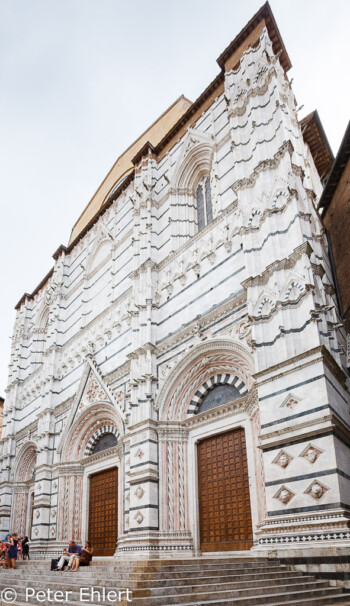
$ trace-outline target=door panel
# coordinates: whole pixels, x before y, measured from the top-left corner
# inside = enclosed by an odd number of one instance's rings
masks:
[[[253,543],[247,459],[244,429],[238,428],[232,431],[210,437],[198,443],[198,472],[199,496],[200,540],[202,551],[225,551],[250,549]]]
[[[89,517],[89,540],[92,544],[95,556],[110,556],[115,554],[118,532],[118,468],[111,468],[95,474],[90,477]]]

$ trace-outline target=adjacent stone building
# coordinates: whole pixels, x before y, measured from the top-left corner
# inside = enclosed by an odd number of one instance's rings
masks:
[[[349,403],[345,351],[345,335],[337,305],[325,233],[316,208],[322,192],[320,161],[328,171],[332,163],[323,134],[309,141],[298,120],[295,101],[287,73],[291,64],[269,5],[265,4],[218,58],[220,73],[193,104],[181,97],[131,148],[118,160],[73,229],[71,242],[55,251],[53,268],[32,294],[25,294],[17,305],[0,453],[1,470],[0,501],[1,533],[11,530],[32,535],[32,554],[52,554],[70,539],[93,541],[96,555],[127,557],[160,557],[314,544],[325,550],[333,545],[350,545]]]
[[[350,231],[350,122],[349,122],[330,174],[319,202],[319,207],[331,244],[330,257],[335,273],[334,277],[339,299],[338,301],[347,337],[347,365],[350,369],[350,253],[347,239]]]

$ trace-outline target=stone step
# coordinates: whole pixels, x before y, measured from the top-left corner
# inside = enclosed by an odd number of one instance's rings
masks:
[[[193,602],[200,604],[203,602],[212,602],[226,599],[238,605],[243,598],[249,598],[251,601],[249,605],[260,604],[262,599],[266,599],[265,604],[269,604],[268,597],[272,604],[274,596],[278,596],[280,601],[288,601],[294,594],[298,597],[311,597],[315,594],[320,595],[326,595],[330,593],[336,594],[341,593],[340,589],[329,587],[327,582],[314,580],[312,583],[301,583],[298,585],[289,584],[281,585],[274,585],[270,584],[266,589],[262,588],[248,588],[233,590],[234,589],[223,590],[219,587],[214,591],[197,591],[180,594],[172,594],[160,596],[133,596],[133,604],[140,606],[169,606],[175,604],[186,604]]]
[[[53,601],[47,598],[39,603],[33,595],[26,599],[25,589],[31,587],[37,591],[66,591],[70,592],[68,602],[61,602],[66,606],[125,606],[131,602],[123,601],[98,600],[90,602],[80,601],[80,587],[94,587],[100,591],[122,591],[127,588],[132,591],[134,606],[271,606],[288,606],[293,604],[300,606],[350,606],[350,595],[346,595],[340,587],[330,587],[328,580],[315,579],[311,574],[305,574],[289,566],[281,565],[277,559],[238,558],[230,557],[191,560],[123,562],[101,560],[81,569],[76,573],[51,572],[49,561],[20,563],[15,571],[0,570],[0,591],[6,587],[14,587],[19,595],[15,604],[30,606],[53,606]]]
[[[347,597],[342,594],[333,594],[335,595],[320,596],[318,595],[314,597],[300,598],[294,599],[287,601],[276,602],[269,600],[268,602],[264,601],[257,603],[260,606],[269,606],[273,604],[273,606],[350,606],[350,600],[345,601]],[[238,602],[235,600],[230,601],[226,600],[205,601],[197,602],[188,602],[186,606],[249,606],[251,605],[250,598],[244,598]],[[72,603],[70,606],[79,606]],[[25,606],[23,603],[17,606]],[[95,605],[86,605],[89,606],[97,606]],[[267,595],[263,598],[266,599]],[[169,604],[164,606],[170,606]]]
[[[148,571],[152,572],[159,571],[165,572],[170,571],[192,570],[219,569],[235,567],[241,569],[260,567],[268,568],[272,565],[279,565],[278,560],[252,560],[247,562],[231,560],[225,560],[221,562],[217,560],[211,562],[205,561],[194,563],[190,560],[187,564],[182,560],[180,564],[169,563],[160,565],[156,563],[149,564],[145,562],[142,567],[139,563],[137,566],[130,562],[121,566],[119,564],[95,566],[94,562],[90,565],[89,570],[97,568],[99,572],[103,570],[109,572],[112,570],[133,570]],[[30,565],[17,562],[16,569],[42,570],[51,565],[46,561],[39,565],[37,563]]]
[[[236,577],[235,580],[229,580],[223,576],[218,583],[217,578],[211,579],[204,578],[202,583],[189,583],[187,579],[183,579],[180,585],[171,586],[167,584],[156,586],[152,584],[148,587],[142,582],[123,584],[111,580],[106,583],[89,583],[93,586],[100,587],[104,587],[108,590],[116,589],[116,587],[121,589],[127,586],[132,589],[134,596],[143,596],[164,595],[173,592],[179,593],[194,592],[197,588],[202,588],[208,591],[227,589],[238,589],[246,587],[254,587],[263,588],[267,585],[288,584],[297,584],[315,581],[313,576],[293,575],[292,572],[289,576],[275,577],[271,577],[267,576],[263,579],[255,579],[241,580],[241,577]],[[55,582],[51,581],[44,582],[31,579],[26,580],[22,579],[16,579],[10,578],[10,585],[15,589],[24,589],[28,587],[38,590],[50,588],[53,592],[62,589],[62,582],[56,578]],[[77,591],[81,587],[88,584],[74,579],[71,574],[64,583],[65,590],[70,591]],[[4,580],[0,579],[0,590],[4,589],[8,584],[8,580]],[[327,585],[326,581],[323,582]]]
[[[135,570],[132,566],[128,569],[123,570],[119,569],[94,569],[91,567],[82,567],[77,574],[86,575],[98,578],[110,578],[111,575],[125,575],[125,578],[130,578],[130,575],[147,575],[153,578],[176,578],[185,575],[195,577],[209,573],[213,575],[218,574],[222,574],[223,570],[227,574],[231,574],[238,573],[242,574],[250,572],[253,573],[261,571],[282,570],[287,566],[275,563],[255,566],[237,566],[233,565],[229,566],[203,566],[202,568],[194,569],[191,567],[186,567],[180,566],[169,569],[153,569],[147,568],[144,570]],[[62,574],[57,572],[52,571],[47,567],[43,567],[31,569],[17,567],[11,574],[17,575],[44,576]]]
[[[64,578],[64,582],[73,585],[79,585],[86,584],[87,578],[89,583],[107,587],[114,587],[117,582],[127,584],[131,587],[140,588],[162,587],[166,585],[168,587],[182,585],[193,585],[199,577],[191,578],[185,577],[156,579],[151,575],[146,578],[142,574],[138,574],[135,580],[131,574],[129,578],[122,576],[114,576],[104,579],[97,578],[76,573],[66,573],[70,576]],[[268,580],[281,579],[287,579],[291,577],[303,577],[303,572],[291,570],[281,570],[277,569],[277,572],[269,571],[253,573],[247,572],[240,573],[220,574],[218,570],[216,575],[205,575],[200,577],[202,583],[206,584],[241,581],[243,580],[250,583]],[[16,575],[11,571],[11,582],[13,586],[34,584],[32,586],[43,585],[43,579],[46,584],[63,584],[59,577],[61,573],[57,573],[40,577],[27,575]],[[0,588],[5,583],[0,572]]]
[[[207,601],[221,600],[225,598],[230,600],[235,599],[235,604],[239,604],[240,599],[249,597],[251,601],[251,605],[260,603],[260,598],[268,596],[270,601],[272,596],[277,595],[281,601],[287,601],[290,596],[296,594],[302,597],[306,596],[310,597],[316,593],[319,595],[327,595],[327,593],[338,594],[333,588],[329,588],[325,582],[318,581],[304,583],[283,585],[268,585],[266,592],[261,588],[229,589],[224,589],[217,587],[207,591],[198,591],[198,589],[186,594],[176,593],[176,595],[150,596],[146,598],[139,598],[133,594],[132,603],[141,605],[157,606],[155,605],[168,606],[174,604],[187,604],[194,601],[200,603],[204,600]],[[58,590],[71,591],[69,598],[69,602],[79,602],[80,598],[80,592],[75,590],[70,590],[68,586],[64,586]],[[37,603],[36,597],[30,595],[27,600],[24,589],[18,591],[18,597],[31,604]],[[111,601],[107,599],[97,599],[101,606],[110,606]],[[52,604],[52,599],[43,600],[39,602],[45,606]],[[45,587],[41,588],[45,591]]]
[[[116,569],[128,569],[130,568],[143,570],[145,569],[156,570],[182,567],[186,568],[190,565],[194,570],[208,565],[221,566],[229,564],[243,567],[251,565],[267,565],[271,562],[278,562],[275,558],[268,559],[266,558],[251,558],[253,557],[238,558],[232,557],[216,558],[189,559],[175,560],[170,559],[166,560],[151,560],[135,561],[131,560],[127,561],[117,560],[111,557],[111,561],[93,559],[90,565],[90,569],[103,569],[107,570]],[[27,561],[17,560],[16,567],[22,569],[41,569],[39,568],[50,566],[51,558],[44,560],[31,560]]]
[[[190,593],[201,593],[212,594],[223,591],[239,591],[243,590],[254,591],[257,589],[264,591],[266,587],[270,588],[272,586],[277,588],[280,585],[284,587],[291,586],[291,590],[306,587],[309,589],[314,587],[318,588],[321,585],[328,588],[328,583],[324,581],[316,581],[313,576],[302,577],[298,576],[279,579],[271,579],[251,581],[234,581],[236,582],[227,581],[220,583],[197,583],[190,586]],[[133,590],[134,599],[141,597],[149,597],[166,596],[174,593],[177,595],[189,593],[189,585],[180,585],[175,587],[165,587],[144,589],[146,588]]]
[[[212,598],[203,594],[191,595],[187,601],[180,600],[176,601],[164,601],[162,606],[173,606],[173,604],[186,604],[186,606],[268,606],[272,605],[277,606],[290,606],[290,604],[297,604],[300,606],[316,606],[338,604],[349,605],[350,601],[346,601],[346,596],[333,588],[322,588],[309,590],[305,588],[301,590],[289,590],[282,592],[271,592],[239,596],[233,595],[230,591],[226,596],[221,593]],[[79,594],[75,594],[68,602],[62,602],[67,606],[77,606],[83,603],[86,606],[111,606],[111,601],[81,602]],[[14,604],[39,604],[34,598],[25,599],[25,593],[18,593],[18,599]],[[141,600],[136,598],[132,600],[131,604],[138,605],[145,603]],[[52,606],[53,601],[39,601],[44,606]],[[153,601],[148,603],[155,606],[159,602]],[[124,601],[119,603],[124,606],[128,603]]]

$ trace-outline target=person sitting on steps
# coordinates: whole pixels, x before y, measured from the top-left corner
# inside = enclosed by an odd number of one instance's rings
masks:
[[[73,561],[71,569],[71,571],[77,571],[79,568],[79,566],[89,566],[93,556],[93,548],[90,542],[86,541],[85,546],[82,550],[80,557],[76,557]]]
[[[64,550],[63,554],[60,558],[57,566],[56,571],[62,571],[63,568],[66,562],[68,562],[68,571],[72,566],[72,564],[75,558],[81,555],[82,550],[81,546],[75,543],[72,539],[69,543],[68,549]]]

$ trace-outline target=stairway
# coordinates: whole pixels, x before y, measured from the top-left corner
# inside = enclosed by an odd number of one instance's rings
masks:
[[[59,601],[54,599],[53,592],[62,590],[65,595],[58,594],[60,603],[71,606],[86,605],[127,605],[126,594],[118,595],[108,594],[108,592],[129,589],[132,593],[132,605],[137,606],[169,606],[175,604],[213,606],[260,606],[275,605],[321,606],[325,605],[350,606],[350,594],[343,593],[340,588],[330,587],[328,582],[316,579],[312,576],[282,565],[276,560],[247,557],[225,557],[170,561],[166,560],[156,560],[133,562],[118,562],[114,560],[97,560],[88,568],[81,568],[78,573],[62,572],[50,572],[48,561],[19,562],[16,571],[0,570],[0,596],[3,589],[10,587],[17,591],[17,599],[12,603],[19,606],[31,604],[51,606]],[[37,591],[45,591],[45,597],[41,594],[39,603],[36,595]],[[91,595],[91,587],[95,587],[95,596]],[[81,588],[89,588],[81,594]]]

